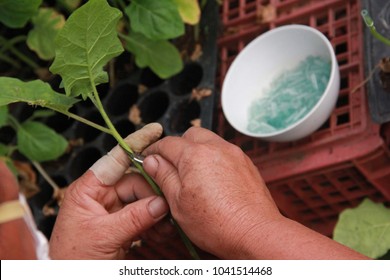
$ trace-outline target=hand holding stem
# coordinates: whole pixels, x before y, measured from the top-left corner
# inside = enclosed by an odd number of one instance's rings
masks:
[[[112,136],[116,139],[121,148],[129,155],[130,159],[132,159],[133,151],[126,142],[120,135],[113,124],[105,111],[101,101],[99,95],[93,82],[92,81],[93,87],[93,92],[92,101],[102,116],[107,126],[110,131]],[[199,256],[191,242],[175,220],[171,217],[173,223],[177,229],[181,237],[191,256],[195,259],[199,259]],[[160,196],[163,196],[163,193],[159,187],[155,182],[145,171],[142,165],[137,162],[132,160],[133,163],[142,175],[152,188],[155,193]]]

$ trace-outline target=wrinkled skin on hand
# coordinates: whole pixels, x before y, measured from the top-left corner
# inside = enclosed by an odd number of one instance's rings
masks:
[[[281,215],[257,169],[248,157],[236,146],[227,142],[212,132],[201,128],[191,128],[181,137],[167,137],[150,146],[144,153],[149,154],[144,161],[144,168],[160,186],[170,206],[173,216],[192,241],[204,250],[224,259],[366,259],[368,258],[337,242]]]
[[[247,258],[245,240],[258,228],[281,218],[281,216],[257,169],[249,158],[237,147],[227,142],[208,130],[200,128],[191,128],[181,137],[166,137],[152,145],[144,152],[149,155],[144,162],[144,168],[156,181],[160,186],[169,204],[173,216],[188,235],[190,239],[202,249],[222,258]]]
[[[50,256],[55,259],[124,259],[130,244],[141,236],[145,236],[147,230],[149,230],[149,235],[156,238],[160,233],[165,234],[171,232],[172,228],[167,221],[162,220],[167,213],[169,208],[165,200],[156,196],[145,180],[137,173],[124,174],[129,167],[130,161],[126,153],[117,145],[112,151],[99,160],[83,175],[70,186],[65,195],[50,241]],[[162,127],[158,124],[150,124],[130,135],[126,141],[136,152],[140,152],[151,143],[157,140],[162,132]]]

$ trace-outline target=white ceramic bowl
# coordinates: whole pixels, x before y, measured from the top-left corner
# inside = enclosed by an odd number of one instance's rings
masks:
[[[339,92],[340,76],[337,61],[332,46],[326,37],[316,29],[303,25],[285,25],[271,30],[261,35],[248,44],[239,54],[233,62],[225,77],[222,89],[222,109],[227,120],[234,128],[243,134],[271,141],[292,141],[305,137],[319,128],[329,117],[335,105]],[[309,56],[318,56],[331,61],[331,71],[328,84],[324,92],[314,107],[302,118],[295,123],[286,128],[269,133],[254,133],[247,130],[249,112],[249,108],[254,99],[258,98],[259,93],[261,94],[262,90],[267,88],[276,76],[298,64]]]

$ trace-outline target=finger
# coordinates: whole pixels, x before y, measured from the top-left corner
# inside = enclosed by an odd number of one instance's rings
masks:
[[[162,157],[156,154],[156,155],[147,156],[144,161],[143,165],[145,170],[154,180],[160,187],[165,196],[168,201],[174,201],[174,196],[177,195],[182,185],[177,170],[170,162],[166,160]]]
[[[147,155],[155,154],[159,154],[166,159],[170,161],[173,165],[177,167],[180,160],[185,160],[183,156],[185,151],[187,155],[195,154],[191,152],[187,153],[190,149],[194,150],[198,148],[193,144],[206,144],[206,143],[214,145],[226,145],[227,142],[216,134],[209,130],[202,128],[194,127],[189,129],[184,133],[182,137],[177,137],[169,136],[162,139],[148,147],[143,153]]]
[[[124,150],[118,145],[107,154],[100,159],[90,168],[98,179],[105,185],[112,185],[116,183],[123,175],[128,168],[130,160]],[[162,126],[157,123],[152,123],[145,126],[141,129],[129,135],[125,140],[127,142],[134,152],[141,152],[145,148],[155,141],[161,136],[162,132]]]
[[[184,152],[188,151],[191,147],[194,144],[186,139],[179,137],[171,136],[167,136],[148,147],[144,152],[145,155],[150,155],[159,154],[167,160],[171,162],[174,166],[178,166],[180,159],[182,159]],[[145,159],[144,161],[144,167],[145,165]]]
[[[4,162],[1,159],[0,162],[0,203],[6,201],[18,199],[18,195],[19,191],[18,184],[15,177]]]
[[[110,215],[110,222],[106,225],[112,229],[113,236],[120,246],[140,235],[161,220],[168,213],[169,209],[168,205],[164,198],[156,196],[145,198],[137,201],[128,205],[121,210]]]
[[[116,184],[115,187],[118,197],[122,202],[126,203],[130,203],[140,199],[155,195],[155,194],[150,186],[146,181],[140,174],[134,173],[124,175]]]
[[[202,144],[207,143],[213,142],[213,143],[217,142],[224,141],[223,139],[213,132],[207,129],[199,127],[191,127],[184,133],[182,137],[191,141]]]
[[[150,123],[146,125],[141,129],[129,135],[125,140],[134,152],[139,153],[140,153],[147,147],[151,144],[155,142],[161,137],[163,130],[161,124],[157,123]]]

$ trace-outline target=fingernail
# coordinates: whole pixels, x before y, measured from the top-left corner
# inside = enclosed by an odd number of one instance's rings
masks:
[[[169,210],[169,208],[167,202],[161,197],[157,197],[155,198],[149,202],[148,206],[148,210],[151,216],[157,219],[167,214]]]
[[[150,176],[155,177],[159,164],[159,163],[155,155],[150,155],[152,156],[147,156],[144,160],[143,166],[146,171]]]

